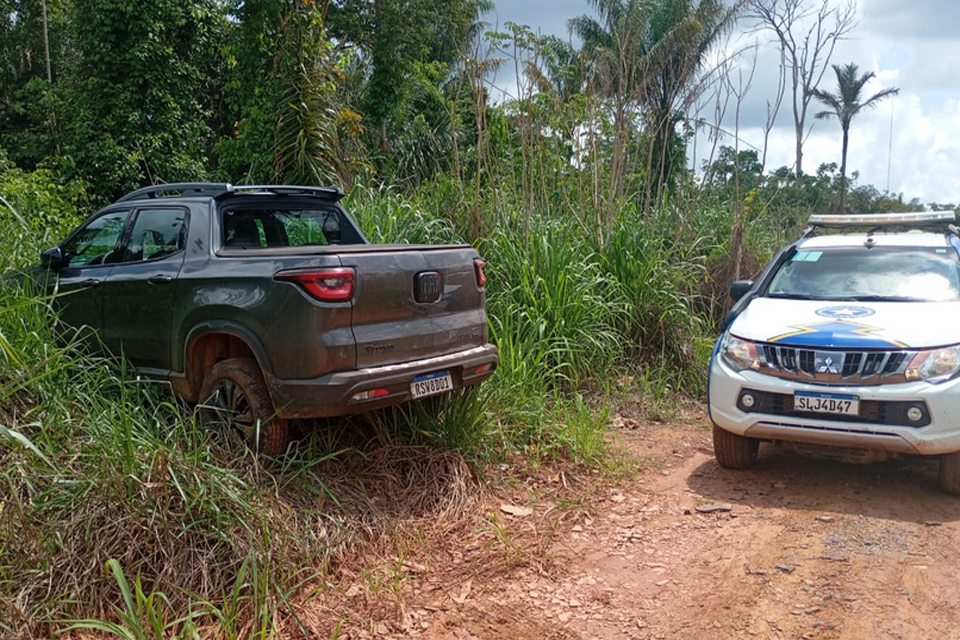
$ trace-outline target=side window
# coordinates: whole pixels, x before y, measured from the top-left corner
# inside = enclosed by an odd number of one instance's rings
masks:
[[[61,247],[68,267],[77,267],[109,263],[118,261],[117,245],[129,215],[129,211],[115,211],[103,215],[91,221],[65,242]]]
[[[185,223],[186,211],[178,208],[158,208],[154,209],[141,209],[137,211],[127,248],[124,254],[123,262],[134,262],[151,260],[166,257],[183,249],[186,229]]]

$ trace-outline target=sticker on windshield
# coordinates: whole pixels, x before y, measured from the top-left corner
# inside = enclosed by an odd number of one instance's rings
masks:
[[[796,262],[816,262],[819,260],[823,253],[822,251],[799,251],[792,257],[791,261]]]
[[[858,306],[848,306],[834,306],[818,309],[814,312],[819,316],[828,318],[841,319],[860,318],[869,316],[875,314],[874,310],[866,307]]]

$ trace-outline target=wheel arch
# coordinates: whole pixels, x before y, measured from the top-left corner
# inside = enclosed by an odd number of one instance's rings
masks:
[[[189,332],[184,344],[184,375],[178,387],[178,393],[190,402],[196,402],[205,376],[214,365],[221,361],[232,358],[250,358],[255,360],[264,374],[272,373],[272,367],[263,345],[253,331],[239,323],[227,321],[208,321],[197,325]]]

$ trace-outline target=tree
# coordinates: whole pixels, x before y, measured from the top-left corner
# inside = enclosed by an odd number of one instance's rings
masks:
[[[390,151],[388,125],[398,117],[406,83],[416,62],[440,62],[451,64],[457,59],[465,42],[472,33],[479,15],[493,7],[489,0],[331,0],[326,24],[332,36],[346,46],[358,49],[369,70],[362,102],[362,114],[378,133],[378,146],[385,155]]]
[[[63,96],[63,155],[59,160],[66,178],[85,178],[99,198],[107,200],[145,184],[180,181],[195,181],[207,175],[207,159],[216,138],[211,123],[216,112],[224,37],[230,25],[222,0],[154,0],[145,4],[134,0],[84,0],[76,5],[71,21],[72,58],[57,85]]]
[[[570,43],[555,36],[545,36],[537,42],[540,59],[536,62],[528,60],[524,66],[525,71],[539,91],[556,97],[561,104],[569,103],[576,96],[583,93],[587,87],[587,62],[583,51],[576,48]]]
[[[613,115],[613,133],[610,170],[610,201],[616,200],[621,193],[628,133],[629,111],[637,96],[637,87],[643,76],[644,53],[641,47],[641,39],[649,20],[650,6],[637,0],[588,0],[590,4],[599,16],[599,20],[587,15],[582,15],[568,21],[569,30],[582,40],[584,49],[592,57],[592,70],[597,80],[595,84],[598,94],[612,103]]]
[[[815,118],[820,119],[836,117],[841,125],[842,133],[842,156],[840,170],[841,176],[839,210],[844,211],[846,188],[846,176],[849,130],[853,118],[866,109],[875,108],[878,103],[887,97],[898,94],[899,89],[893,88],[883,89],[864,101],[862,99],[863,88],[869,80],[875,77],[873,72],[860,74],[858,65],[851,63],[841,66],[833,65],[837,80],[837,93],[831,93],[817,89],[811,91],[812,96],[829,108],[815,114]]]
[[[802,176],[803,145],[808,134],[807,123],[807,113],[813,90],[817,88],[827,69],[836,44],[856,25],[856,7],[853,0],[846,0],[846,4],[836,6],[832,0],[821,0],[818,8],[809,5],[816,0],[751,0],[749,13],[758,23],[758,29],[773,32],[791,80],[792,96],[792,113],[794,121],[796,148],[795,175],[799,186]]]
[[[335,183],[349,187],[357,170],[355,139],[360,133],[360,116],[343,104],[341,90],[346,59],[336,52],[324,29],[321,7],[313,0],[237,0],[234,13],[238,19],[228,50],[229,73],[225,87],[226,105],[222,136],[217,145],[220,178],[230,181],[313,185]]]
[[[683,161],[675,156],[682,154],[681,145],[675,144],[678,106],[687,96],[692,81],[700,70],[708,52],[722,33],[731,27],[742,3],[737,1],[729,8],[720,0],[655,0],[651,2],[636,0],[589,0],[601,19],[585,15],[569,20],[569,29],[583,40],[585,50],[593,56],[600,94],[612,101],[614,126],[611,166],[611,197],[619,197],[626,163],[625,151],[632,108],[642,107],[649,148],[646,176],[647,187],[656,202],[663,186],[670,183],[672,173]]]
[[[676,172],[685,162],[683,150],[677,142],[676,126],[680,120],[679,110],[687,105],[697,92],[691,88],[711,49],[722,35],[731,29],[744,3],[740,0],[727,6],[723,0],[661,0],[656,4],[644,37],[644,47],[648,61],[648,76],[641,85],[641,103],[644,107],[644,119],[650,140],[646,183],[654,202],[658,201],[664,187],[670,185]]]
[[[67,48],[67,29],[72,7],[71,3],[64,0],[0,0],[0,143],[8,149],[12,158],[20,167],[33,168],[47,155],[60,155],[56,138],[58,130],[55,108],[58,101],[53,84],[64,69],[64,62],[70,58]]]

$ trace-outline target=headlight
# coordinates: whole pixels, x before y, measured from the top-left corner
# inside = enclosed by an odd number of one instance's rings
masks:
[[[754,371],[758,371],[761,365],[756,347],[754,343],[737,338],[727,333],[721,346],[720,352],[725,362],[737,371],[749,369]]]
[[[960,370],[960,348],[953,346],[939,349],[920,351],[912,360],[905,372],[906,380],[913,380],[922,379],[932,383],[939,383],[951,378]]]

